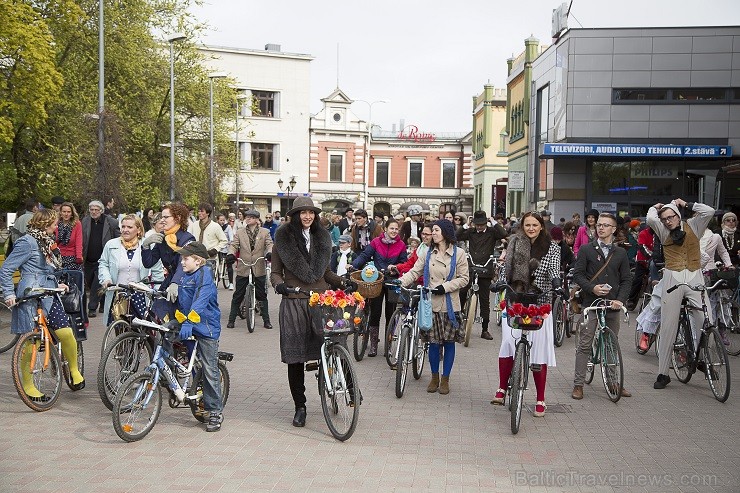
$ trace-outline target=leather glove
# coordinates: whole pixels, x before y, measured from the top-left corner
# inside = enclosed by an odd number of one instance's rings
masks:
[[[191,337],[192,335],[192,324],[188,323],[187,324],[183,324],[180,329],[179,336],[181,340],[185,340]]]
[[[437,286],[431,289],[431,293],[435,295],[440,295],[445,294],[445,290],[442,284]]]
[[[352,292],[357,291],[358,287],[357,283],[351,280],[349,280],[344,282],[344,289]]]
[[[148,248],[150,245],[162,243],[164,240],[164,233],[153,233],[153,234],[143,239],[142,244],[142,248]]]
[[[171,283],[166,289],[166,296],[167,300],[171,303],[175,303],[177,299],[178,295],[178,285],[174,283]]]
[[[271,252],[267,252],[265,255],[265,260],[269,262],[270,260],[271,262]]]
[[[228,254],[225,260],[227,265],[230,265],[235,263],[236,262],[236,258],[234,254]]]
[[[281,283],[277,285],[276,284],[275,289],[276,293],[283,295],[285,295],[289,294],[289,291],[287,286],[285,283]]]
[[[208,253],[210,257],[213,257],[217,255],[218,251],[214,248],[209,250],[208,249]]]

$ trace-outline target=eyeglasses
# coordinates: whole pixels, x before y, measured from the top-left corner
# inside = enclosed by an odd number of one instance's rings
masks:
[[[604,223],[597,223],[596,226],[598,228],[604,228],[615,227],[615,225]]]
[[[728,218],[723,221],[725,222],[737,222],[737,220],[733,218]]]
[[[422,236],[431,236],[431,233],[422,233]]]
[[[661,217],[660,220],[661,222],[666,223],[672,220],[673,219],[678,217],[678,215],[676,214],[672,214],[674,215],[663,217]]]
[[[457,217],[456,218],[455,216],[454,221],[461,221],[461,218]]]
[[[168,215],[163,215],[160,217],[164,220],[165,219],[171,218],[174,216]]]

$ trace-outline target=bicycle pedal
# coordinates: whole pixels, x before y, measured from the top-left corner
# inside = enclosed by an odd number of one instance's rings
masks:
[[[540,372],[542,368],[542,365],[540,364],[531,364],[530,367],[531,371],[534,372]]]
[[[319,367],[319,363],[317,361],[315,362],[310,362],[306,363],[305,368],[305,372],[317,371]]]

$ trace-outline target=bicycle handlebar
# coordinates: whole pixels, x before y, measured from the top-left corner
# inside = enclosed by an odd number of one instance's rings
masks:
[[[709,287],[703,284],[698,284],[694,286],[687,284],[689,283],[682,282],[670,287],[665,291],[668,293],[675,291],[678,287],[683,286],[687,287],[693,291],[701,292],[702,291],[711,291],[717,289],[719,285],[723,284],[725,282],[722,278],[716,282],[716,283]]]
[[[16,300],[16,304],[20,304],[29,301],[33,299],[42,298],[52,296],[56,294],[61,294],[66,292],[66,288],[54,288],[35,287],[31,288],[27,288],[24,293],[24,296]]]
[[[265,260],[267,259],[263,256],[260,257],[259,257],[252,263],[248,263],[244,260],[241,258],[236,259],[245,265],[245,266],[249,267],[253,267],[261,260]]]
[[[490,263],[495,259],[495,255],[490,255],[487,261],[482,265],[477,264],[474,262],[470,253],[468,253],[467,256],[468,261],[475,267],[482,268],[487,268]]]
[[[412,296],[420,294],[424,291],[430,292],[431,290],[430,288],[422,286],[415,288],[407,288],[397,283],[392,282],[383,283],[386,287],[398,288],[404,292]]]

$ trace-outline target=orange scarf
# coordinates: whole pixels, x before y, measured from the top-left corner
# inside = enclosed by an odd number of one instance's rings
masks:
[[[177,241],[176,232],[180,230],[180,225],[178,224],[169,230],[165,230],[165,239],[168,246],[175,252],[179,252],[181,249],[181,247],[177,245]]]

